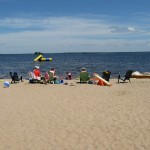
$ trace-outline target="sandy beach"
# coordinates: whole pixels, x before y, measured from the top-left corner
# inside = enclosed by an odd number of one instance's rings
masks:
[[[86,84],[76,84],[76,81],[70,81],[69,85],[62,85],[50,84],[46,85],[42,84],[30,84],[26,81],[15,84],[11,84],[9,88],[3,88],[3,83],[0,81],[0,150],[149,150],[150,148],[150,79],[131,79],[131,83],[124,83],[117,84],[117,79],[111,79],[112,87]]]

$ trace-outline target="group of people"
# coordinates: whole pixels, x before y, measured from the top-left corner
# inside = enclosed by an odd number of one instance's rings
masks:
[[[43,80],[44,83],[47,83],[49,79],[49,75],[47,71],[44,76],[41,74],[40,67],[39,66],[35,66],[33,70],[34,75],[35,75],[38,80]],[[49,72],[53,75],[52,76],[54,79],[55,81],[58,77],[57,75],[56,77],[56,72],[55,68],[51,68]],[[47,74],[46,75],[46,73],[47,73]]]
[[[49,79],[49,73],[53,74],[52,75],[52,77],[54,81],[58,79],[58,75],[57,77],[55,68],[51,68],[48,73],[47,71],[44,76],[41,74],[40,67],[39,66],[35,66],[33,70],[33,72],[36,77],[36,78],[40,80],[40,79],[43,80],[44,83],[47,83]],[[71,72],[67,72],[66,75],[66,80],[70,80],[73,79],[73,76]]]
[[[33,70],[34,71],[29,72],[29,82],[31,83],[35,82],[39,82],[39,81],[46,84],[49,82],[50,83],[54,83],[59,84],[56,82],[63,83],[63,79],[70,80],[74,79],[73,78],[73,74],[70,72],[66,72],[66,77],[64,78],[65,77],[60,77],[60,78],[56,75],[56,71],[55,68],[52,68],[43,75],[40,70],[40,67],[39,66],[35,66]],[[79,75],[80,81],[80,83],[87,82],[92,78],[90,77],[88,72],[87,72],[86,68],[82,67]],[[102,75],[102,78],[106,79],[105,80],[109,82],[109,80],[111,72],[108,71],[104,71]],[[12,83],[16,81],[23,81],[22,79],[22,75],[20,78],[17,76],[19,78],[13,78],[15,77],[14,74],[10,73],[12,79]]]
[[[40,72],[40,67],[39,66],[35,66],[33,70],[34,75],[35,75],[38,80],[43,80],[44,83],[47,83],[49,79],[49,77],[48,73],[50,73],[51,73],[54,80],[54,81],[58,79],[58,75],[57,77],[55,68],[52,68],[48,71],[50,72],[46,72],[45,75],[42,75],[41,70]],[[73,78],[73,74],[70,72],[66,72],[66,76],[65,79],[68,80],[72,80]],[[88,72],[85,70],[87,69],[83,67],[81,70],[81,72]]]

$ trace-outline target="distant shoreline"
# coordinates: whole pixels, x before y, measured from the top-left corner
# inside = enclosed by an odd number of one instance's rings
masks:
[[[150,53],[150,51],[137,51],[133,52],[129,51],[130,52],[59,52],[61,53],[57,52],[53,53],[51,51],[50,53],[46,52],[47,53],[41,52],[44,54],[85,54],[94,53],[92,54],[99,53]],[[36,54],[34,52],[32,53],[14,53],[8,54],[6,53],[4,54],[5,53],[1,54],[0,55],[21,55],[26,54],[24,55],[29,55],[34,54],[32,55]]]

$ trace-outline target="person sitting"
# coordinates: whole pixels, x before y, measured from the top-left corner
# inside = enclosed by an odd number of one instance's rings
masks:
[[[89,81],[90,77],[86,69],[86,68],[83,67],[81,70],[80,75],[80,83]]]
[[[41,72],[40,71],[39,66],[35,66],[34,70],[33,71],[34,75],[40,80],[41,76]]]
[[[87,72],[86,68],[82,67],[81,70],[81,72]]]
[[[56,77],[56,72],[55,68],[51,68],[50,71],[53,75],[53,77],[57,79],[58,77],[57,75]]]
[[[49,72],[50,81],[54,81],[55,82],[57,80],[58,76],[56,76],[56,72],[55,68],[51,68]]]
[[[37,79],[37,80],[41,80],[42,82],[46,84],[46,81],[44,76],[42,76],[40,69],[40,67],[39,66],[35,66],[33,72]]]
[[[66,80],[70,80],[74,77],[73,76],[71,72],[66,72],[66,76],[67,74],[66,79]]]

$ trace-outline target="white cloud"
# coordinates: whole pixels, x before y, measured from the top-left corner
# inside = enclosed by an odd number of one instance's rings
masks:
[[[132,27],[126,27],[122,25],[123,26],[111,26],[109,27],[111,32],[114,33],[132,33],[136,32],[136,29]]]
[[[135,32],[136,30],[136,29],[132,27],[129,27],[127,28],[129,32]]]
[[[33,19],[21,18],[5,18],[0,20],[0,26],[6,30],[6,31],[0,34],[0,52],[5,53],[13,53],[32,52],[36,51],[51,52],[63,52],[95,51],[130,51],[128,50],[135,51],[142,50],[141,45],[144,46],[144,50],[147,50],[149,48],[149,44],[144,43],[145,39],[140,39],[136,35],[137,33],[141,34],[141,29],[139,27],[128,25],[123,25],[107,21],[103,19],[90,19],[70,17],[50,17],[46,18],[37,18]],[[7,29],[9,29],[9,33]]]
[[[29,19],[23,18],[9,18],[1,19],[0,22],[0,26],[5,28],[9,28],[9,31],[13,32],[14,29],[16,33],[17,28],[20,31],[25,31],[46,30],[52,32],[50,33],[54,33],[57,35],[62,35],[62,34],[67,35],[71,35],[88,36],[86,35],[93,36],[91,35],[100,36],[111,36],[114,32],[117,36],[118,32],[119,34],[122,33],[122,34],[127,33],[133,33],[137,31],[135,28],[122,25],[119,26],[115,25],[111,25],[114,23],[103,21],[105,20],[99,19],[89,19],[70,17],[50,17],[48,18]]]

